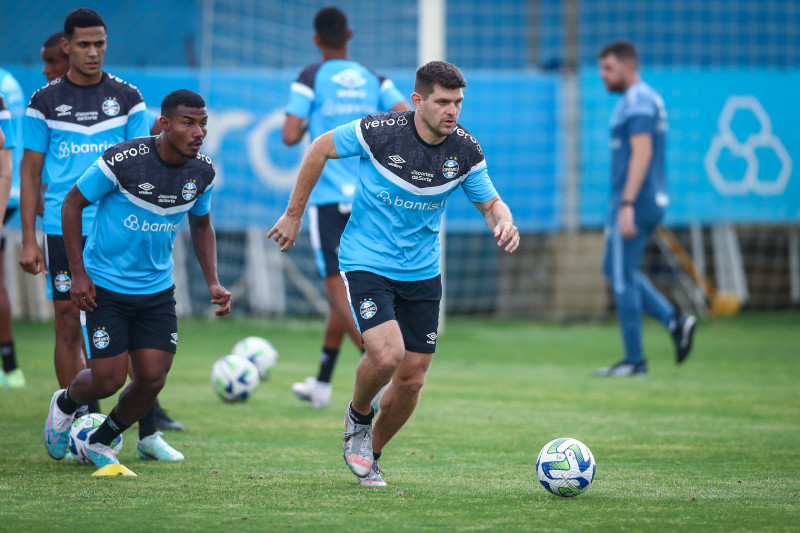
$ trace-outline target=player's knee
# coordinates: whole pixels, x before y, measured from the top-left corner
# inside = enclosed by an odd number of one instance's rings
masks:
[[[150,394],[156,395],[164,388],[166,381],[166,373],[159,373],[151,375],[138,376],[135,380],[139,389]]]
[[[103,376],[93,375],[94,392],[101,398],[107,398],[118,392],[125,384],[127,376],[125,375],[120,376],[112,375],[101,375]]]
[[[394,371],[402,361],[404,354],[404,350],[390,346],[386,346],[367,353],[375,361],[379,368],[379,372],[384,373],[389,373]]]
[[[413,395],[419,394],[425,383],[425,372],[401,376],[393,376],[393,386],[397,386],[400,391],[404,394]]]

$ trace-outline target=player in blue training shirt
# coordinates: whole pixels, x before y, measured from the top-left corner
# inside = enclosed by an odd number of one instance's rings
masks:
[[[6,70],[0,68],[0,98],[4,98],[4,106],[0,113],[0,126],[4,131],[6,139],[4,149],[0,151],[0,174],[3,180],[0,196],[0,204],[3,208],[0,217],[0,228],[2,228],[17,211],[19,206],[19,163],[22,151],[21,142],[22,122],[25,111],[25,102],[22,90],[16,79]],[[5,261],[4,256],[6,237],[0,229],[0,355],[2,359],[2,368],[0,368],[0,387],[22,388],[26,384],[24,375],[17,363],[12,324],[12,310],[7,288],[4,267]]]
[[[599,55],[602,78],[608,90],[622,95],[611,117],[611,140],[612,158],[611,171],[612,189],[606,231],[606,246],[603,269],[612,286],[625,350],[623,359],[614,365],[595,370],[595,375],[618,377],[647,375],[647,368],[642,346],[642,316],[645,311],[667,327],[674,339],[677,364],[682,363],[690,353],[696,321],[695,316],[684,316],[661,294],[638,269],[648,239],[660,221],[669,202],[665,182],[665,144],[667,128],[667,115],[662,98],[638,76],[638,55],[633,45],[626,41],[617,41],[604,48]]]
[[[383,448],[412,415],[436,346],[441,289],[439,232],[445,201],[460,186],[486,219],[487,225],[506,252],[512,252],[519,246],[519,234],[509,210],[492,185],[479,143],[458,121],[466,82],[457,66],[438,60],[419,67],[411,100],[416,110],[372,115],[338,127],[315,139],[304,159],[286,211],[268,233],[286,251],[293,245],[301,227],[301,218],[312,191],[327,161],[353,156],[359,164],[359,175],[353,202],[353,213],[341,238],[339,262],[353,312],[367,351],[358,366],[353,400],[346,409],[343,448],[346,464],[365,486],[385,486],[377,463]],[[380,400],[380,410],[373,429],[371,399],[385,384],[390,383]]]
[[[42,71],[49,82],[66,74],[70,68],[69,57],[61,46],[61,40],[66,38],[66,34],[61,30],[48,37],[41,48],[41,57],[44,63]],[[157,400],[154,404],[152,416],[155,421],[155,429],[183,431],[185,426],[177,421],[173,420]],[[147,124],[150,124],[150,135],[158,135],[161,131],[161,127],[157,116],[148,109],[147,114]],[[43,182],[42,191],[47,189],[45,172],[43,171],[42,182]],[[36,214],[43,215],[43,201],[40,201],[40,207]],[[149,424],[146,416],[144,424]]]
[[[286,144],[293,145],[300,141],[307,129],[312,140],[335,127],[376,112],[411,110],[402,95],[390,80],[353,61],[348,59],[348,42],[352,36],[346,15],[337,7],[327,7],[320,10],[314,18],[314,42],[319,47],[323,61],[306,67],[292,85],[283,128],[283,139]],[[309,230],[319,272],[325,283],[329,306],[318,375],[293,385],[294,394],[302,400],[311,402],[316,409],[328,407],[332,391],[330,381],[345,333],[349,336],[359,349],[363,349],[361,338],[351,313],[344,284],[339,274],[338,253],[340,239],[351,213],[354,190],[358,174],[358,161],[353,158],[328,161],[317,185],[311,193],[308,211]]]
[[[119,462],[109,444],[148,410],[164,385],[176,351],[178,338],[174,293],[172,252],[177,229],[188,212],[192,241],[218,316],[230,313],[231,294],[218,283],[215,233],[209,217],[211,194],[215,172],[209,157],[198,151],[206,134],[207,113],[203,99],[189,90],[172,91],[162,102],[162,135],[125,141],[106,150],[78,181],[64,200],[62,212],[64,238],[73,278],[71,301],[79,309],[91,368],[80,372],[69,385],[53,394],[45,429],[45,444],[52,458],[61,459],[66,453],[66,441],[73,414],[80,405],[115,394],[126,382],[129,356],[135,374],[104,423],[88,436],[86,455],[98,468]],[[137,450],[142,458],[157,458],[158,453],[169,453],[173,461],[184,457],[164,443],[158,432],[146,439],[139,439]],[[82,213],[91,203],[98,206],[86,245],[82,253]]]

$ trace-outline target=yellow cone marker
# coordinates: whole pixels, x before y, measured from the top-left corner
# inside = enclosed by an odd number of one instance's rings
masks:
[[[91,475],[94,476],[138,476],[134,472],[130,470],[123,465],[119,464],[109,464],[99,469]]]

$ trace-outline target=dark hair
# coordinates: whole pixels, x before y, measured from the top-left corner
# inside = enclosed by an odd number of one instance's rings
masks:
[[[426,99],[434,90],[435,85],[446,90],[462,88],[467,86],[465,79],[459,68],[452,64],[444,61],[431,61],[417,69],[414,90]]]
[[[348,21],[345,13],[338,8],[333,6],[323,8],[317,13],[314,19],[314,28],[316,33],[319,37],[322,44],[327,47],[337,49],[341,49],[346,45],[348,38]]]
[[[88,8],[78,8],[69,13],[66,18],[64,24],[64,32],[68,40],[71,40],[76,28],[102,27],[106,30],[106,25],[104,20],[100,14],[93,10]]]
[[[606,45],[599,53],[597,58],[602,59],[610,55],[614,55],[620,62],[631,62],[638,64],[639,59],[637,51],[634,45],[630,41],[624,40],[619,40]]]
[[[60,46],[61,39],[66,38],[66,34],[64,31],[60,31],[53,34],[44,42],[43,47],[48,48],[55,46]]]
[[[179,106],[183,105],[190,108],[204,108],[206,104],[202,97],[198,94],[192,91],[185,89],[178,89],[168,94],[162,102],[161,109],[161,115],[165,117],[171,117]]]

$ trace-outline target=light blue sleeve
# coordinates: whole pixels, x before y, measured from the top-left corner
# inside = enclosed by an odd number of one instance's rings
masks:
[[[9,118],[4,117],[0,117],[0,130],[2,130],[5,137],[5,143],[2,149],[10,149],[16,147],[16,134],[15,129],[13,125],[13,121]],[[6,111],[2,111],[0,114],[6,113],[10,116],[10,112]]]
[[[149,136],[152,123],[149,120],[149,116],[146,108],[142,102],[141,109],[138,104],[136,107],[136,111],[128,116],[128,120],[126,128],[126,140],[131,140],[137,138]]]
[[[385,79],[381,85],[380,90],[380,105],[382,110],[389,111],[396,105],[405,100],[404,96],[402,94],[395,86],[391,80]]]
[[[348,123],[340,126],[334,129],[334,141],[336,151],[340,158],[359,156],[366,158],[369,156],[360,143],[357,132],[360,127],[360,119]]]
[[[101,167],[106,165],[100,157],[81,175],[76,184],[79,190],[89,202],[95,203],[105,196],[118,188],[118,183],[115,178],[108,177]]]
[[[197,216],[203,216],[209,213],[211,208],[211,192],[214,188],[214,184],[212,184],[199,196],[190,210],[191,213]]]
[[[285,112],[299,117],[306,120],[310,115],[313,102],[313,99],[309,97],[308,93],[313,91],[306,86],[295,81],[292,85],[290,92],[289,103],[287,104]]]
[[[43,115],[36,109],[29,107],[23,125],[23,145],[25,149],[43,153],[48,151],[50,136],[50,130]]]
[[[498,194],[489,176],[487,167],[484,160],[475,167],[468,175],[462,185],[462,187],[468,199],[474,203],[480,203],[488,201],[498,195]]]

